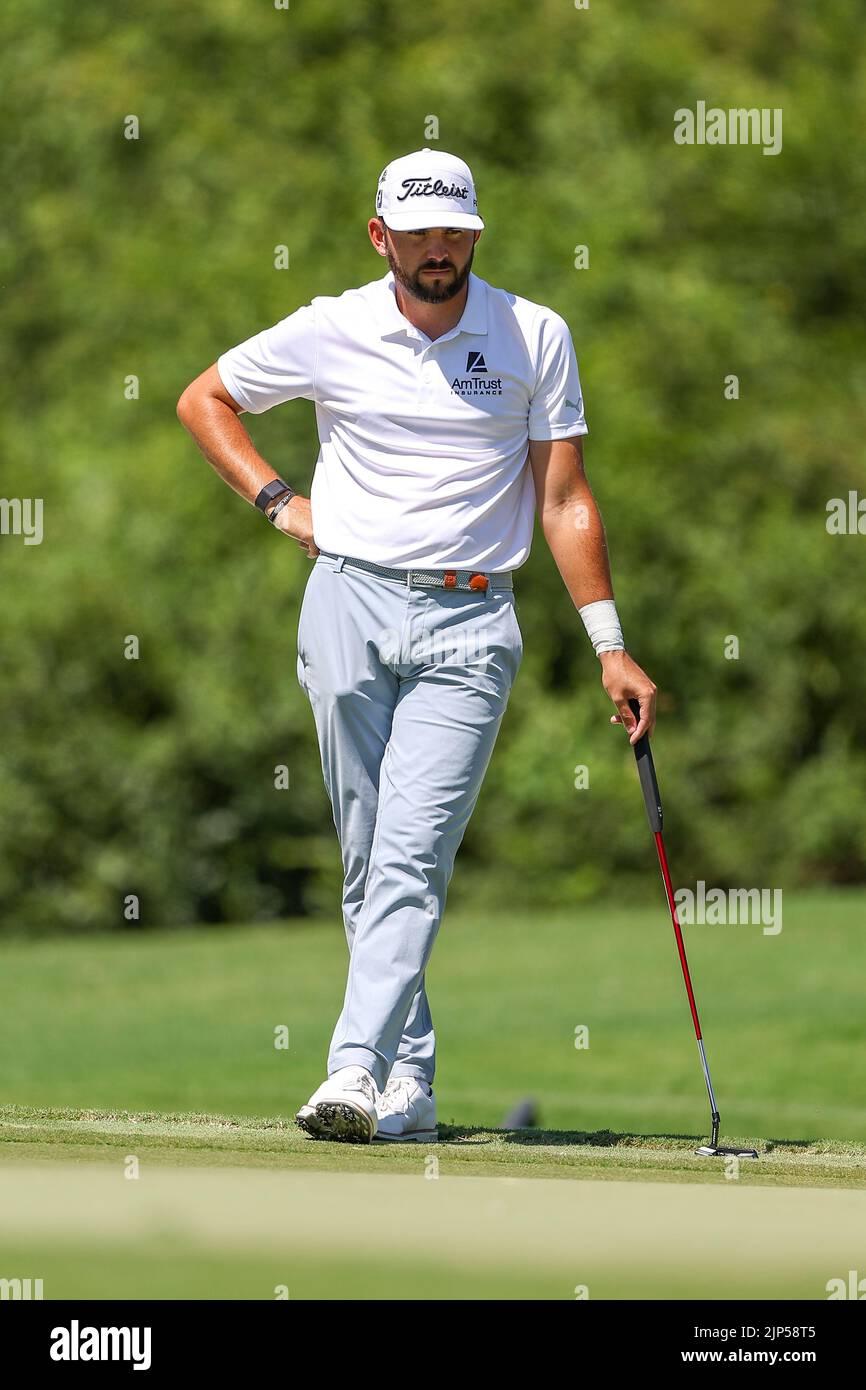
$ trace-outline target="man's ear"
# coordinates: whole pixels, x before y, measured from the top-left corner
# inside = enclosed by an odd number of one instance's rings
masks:
[[[386,234],[384,225],[378,217],[372,217],[368,223],[368,233],[374,248],[380,256],[387,257],[387,250],[385,242]],[[374,230],[381,235],[381,243],[377,242],[374,234]]]

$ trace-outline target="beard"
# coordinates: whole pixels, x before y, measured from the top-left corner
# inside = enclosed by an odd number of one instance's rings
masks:
[[[474,242],[467,262],[463,269],[442,282],[437,282],[428,276],[422,276],[421,272],[432,267],[426,264],[419,267],[415,274],[407,273],[395,256],[389,239],[386,233],[386,249],[389,266],[396,280],[413,298],[426,303],[441,303],[446,302],[460,293],[468,279],[474,257]],[[457,270],[451,261],[444,263],[447,270]],[[438,268],[442,268],[441,262]]]

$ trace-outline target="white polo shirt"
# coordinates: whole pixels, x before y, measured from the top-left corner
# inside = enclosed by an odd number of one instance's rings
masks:
[[[520,567],[529,556],[536,505],[527,442],[587,434],[577,362],[567,323],[552,310],[494,287],[470,272],[464,315],[454,328],[432,341],[399,312],[390,269],[385,276],[336,296],[321,296],[217,358],[222,384],[240,407],[256,415],[297,396],[315,401],[320,450],[310,493],[314,539],[318,548],[400,568],[452,568],[505,571]],[[286,466],[287,481],[296,485],[295,470]]]

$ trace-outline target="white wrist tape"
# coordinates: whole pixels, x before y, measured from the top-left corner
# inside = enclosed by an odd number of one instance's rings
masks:
[[[600,600],[584,605],[578,610],[597,656],[604,652],[619,650],[625,650],[622,632],[614,600]]]

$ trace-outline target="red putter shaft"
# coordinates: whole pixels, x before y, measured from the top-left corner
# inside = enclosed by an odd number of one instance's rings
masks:
[[[711,1109],[711,1143],[695,1151],[703,1156],[719,1156],[758,1157],[756,1150],[741,1150],[722,1147],[718,1144],[720,1117],[711,1080],[682,934],[677,914],[662,832],[663,814],[657,779],[648,735],[644,734],[633,747],[649,823],[654,835],[663,880],[700,1055],[701,1064]],[[636,720],[640,718],[639,701],[632,699],[629,703]]]
[[[680,925],[677,917],[674,897],[662,834],[658,830],[654,836],[675,934],[691,1012],[697,1039],[701,1042],[702,1036]]]

